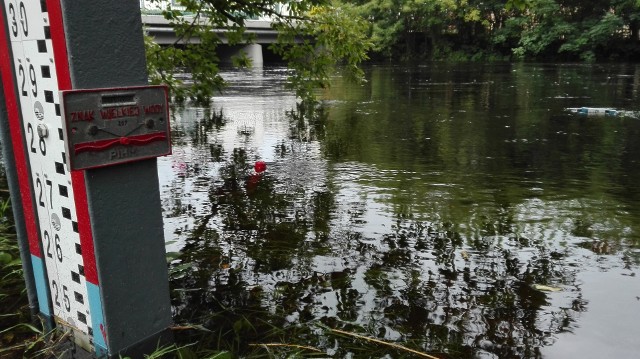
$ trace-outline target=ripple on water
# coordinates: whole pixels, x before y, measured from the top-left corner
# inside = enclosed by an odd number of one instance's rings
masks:
[[[295,109],[295,99],[281,90],[286,71],[232,72],[225,75],[232,87],[225,96],[215,97],[213,109],[187,109],[175,115],[174,155],[158,160],[167,238],[177,239],[182,252],[180,262],[194,265],[171,282],[181,298],[175,309],[178,318],[199,318],[226,307],[256,320],[254,324],[268,320],[300,331],[287,342],[299,337],[338,357],[357,357],[347,344],[309,323],[317,322],[387,340],[414,344],[429,352],[440,351],[452,357],[505,358],[588,356],[632,357],[639,350],[634,330],[638,317],[640,251],[638,247],[639,175],[629,158],[640,157],[631,134],[639,132],[638,124],[556,116],[552,107],[565,108],[581,97],[584,84],[574,88],[559,80],[550,92],[541,67],[522,65],[469,74],[442,65],[418,68],[416,76],[430,79],[407,86],[402,70],[376,69],[396,91],[338,84],[333,91],[349,93],[348,100],[326,93],[324,118],[300,120],[284,113]],[[267,162],[267,173],[255,177],[251,167],[257,159]],[[582,67],[555,70],[581,73]],[[517,94],[527,82],[527,97]],[[554,98],[537,104],[534,98]]]

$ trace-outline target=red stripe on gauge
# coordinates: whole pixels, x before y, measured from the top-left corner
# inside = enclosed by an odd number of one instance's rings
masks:
[[[153,142],[166,140],[167,136],[163,133],[155,133],[151,134],[148,134],[117,138],[76,144],[74,147],[75,154],[83,152],[98,151],[102,151],[114,146],[119,145],[142,146]]]
[[[51,38],[54,50],[54,60],[57,74],[58,88],[60,91],[72,89],[72,87],[69,66],[66,39],[64,31],[62,13],[60,2],[59,0],[47,0],[47,7],[51,29]]]
[[[89,213],[88,206],[84,171],[73,171],[71,174],[79,233],[86,280],[91,283],[97,285],[99,284],[96,266],[94,247]],[[65,37],[61,6],[59,0],[47,0],[47,6],[51,28],[51,38],[53,47],[54,61],[56,66],[58,86],[59,90],[68,90],[72,88],[67,49],[66,37]]]

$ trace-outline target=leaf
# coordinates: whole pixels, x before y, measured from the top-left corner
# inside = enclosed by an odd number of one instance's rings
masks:
[[[231,359],[233,358],[230,352],[225,352],[227,351],[223,352],[216,353],[206,358],[209,359]]]
[[[26,323],[21,323],[0,331],[0,334],[2,334],[13,331],[19,328],[23,327],[30,331],[34,333],[40,334],[43,332],[34,326]]]
[[[206,332],[212,333],[213,331],[199,324],[187,324],[185,325],[175,326],[170,329],[175,330],[198,330]]]
[[[173,273],[178,273],[191,268],[194,266],[190,263],[183,263],[181,264],[170,268],[170,272]]]
[[[546,292],[558,292],[563,290],[563,289],[559,287],[555,287],[539,284],[533,284],[532,287],[533,289]]]
[[[180,254],[179,252],[167,252],[166,254],[166,258],[168,263],[172,262],[174,260],[179,258]]]
[[[3,266],[11,262],[13,258],[9,253],[4,252],[0,252],[0,265],[4,265]]]
[[[15,338],[15,334],[13,333],[7,333],[3,335],[2,340],[5,343],[12,343]]]
[[[233,329],[237,336],[240,333],[243,327],[243,319],[239,319],[241,320],[237,320],[233,325]]]
[[[513,9],[517,9],[521,11],[524,11],[527,5],[525,0],[508,0],[506,4],[505,5],[505,9],[508,11]]]

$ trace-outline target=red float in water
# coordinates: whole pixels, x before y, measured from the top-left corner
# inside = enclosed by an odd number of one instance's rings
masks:
[[[266,169],[266,163],[263,161],[256,161],[254,167],[255,172],[257,173],[261,173],[265,171]]]

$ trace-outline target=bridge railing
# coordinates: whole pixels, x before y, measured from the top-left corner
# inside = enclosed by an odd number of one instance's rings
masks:
[[[143,15],[161,15],[164,10],[170,5],[171,9],[181,11],[183,16],[190,16],[194,13],[186,11],[186,7],[182,6],[178,0],[140,0],[140,8]],[[286,5],[282,4],[276,4],[274,7],[275,12],[280,13],[284,15],[289,14]],[[248,20],[272,21],[274,17],[270,16],[260,16],[258,17],[252,17]]]

